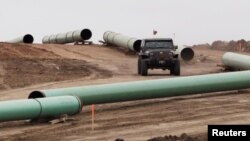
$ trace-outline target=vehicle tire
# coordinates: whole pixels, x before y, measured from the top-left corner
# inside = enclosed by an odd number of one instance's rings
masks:
[[[141,72],[141,58],[139,56],[138,61],[137,72],[140,76]]]
[[[141,75],[143,76],[147,76],[148,74],[148,69],[146,60],[142,60],[140,61],[141,63]]]
[[[180,76],[180,61],[178,59],[174,65],[173,70],[173,74],[177,76]]]
[[[174,65],[172,65],[169,70],[170,70],[170,75],[173,75],[174,69]]]

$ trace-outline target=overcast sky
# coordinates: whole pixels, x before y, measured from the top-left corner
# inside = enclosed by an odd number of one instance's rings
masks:
[[[96,41],[102,39],[103,32],[110,30],[139,38],[156,37],[174,37],[175,32],[175,44],[183,44],[190,45],[200,43],[210,43],[215,40],[234,40],[243,39],[250,40],[250,0],[0,0],[0,40],[3,41],[28,33],[32,34],[35,38],[35,42],[40,43],[43,36],[77,29],[88,28],[92,30],[93,34],[92,40]],[[158,36],[151,35],[154,29],[158,31]]]

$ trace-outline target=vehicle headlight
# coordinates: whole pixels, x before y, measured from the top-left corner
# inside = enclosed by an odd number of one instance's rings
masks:
[[[151,52],[147,51],[146,50],[145,54],[149,54]]]
[[[147,54],[149,56],[153,56],[155,54],[153,52],[147,51],[144,53]]]

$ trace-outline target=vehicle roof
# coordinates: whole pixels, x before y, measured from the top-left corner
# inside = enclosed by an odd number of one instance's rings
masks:
[[[172,38],[146,38],[142,40],[148,41],[146,40],[172,40]]]

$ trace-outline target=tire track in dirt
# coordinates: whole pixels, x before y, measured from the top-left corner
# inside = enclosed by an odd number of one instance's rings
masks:
[[[133,57],[125,55],[123,52],[106,47],[92,46],[71,46],[73,47],[65,46],[49,46],[45,48],[43,48],[65,58],[75,59],[84,60],[92,64],[94,64],[101,68],[105,70],[109,70],[110,71],[115,75],[119,74],[120,75],[122,74],[127,75],[132,73],[130,72],[135,72],[136,70],[134,68],[136,61],[134,60],[136,56]],[[38,48],[42,48],[42,46],[35,46]]]

